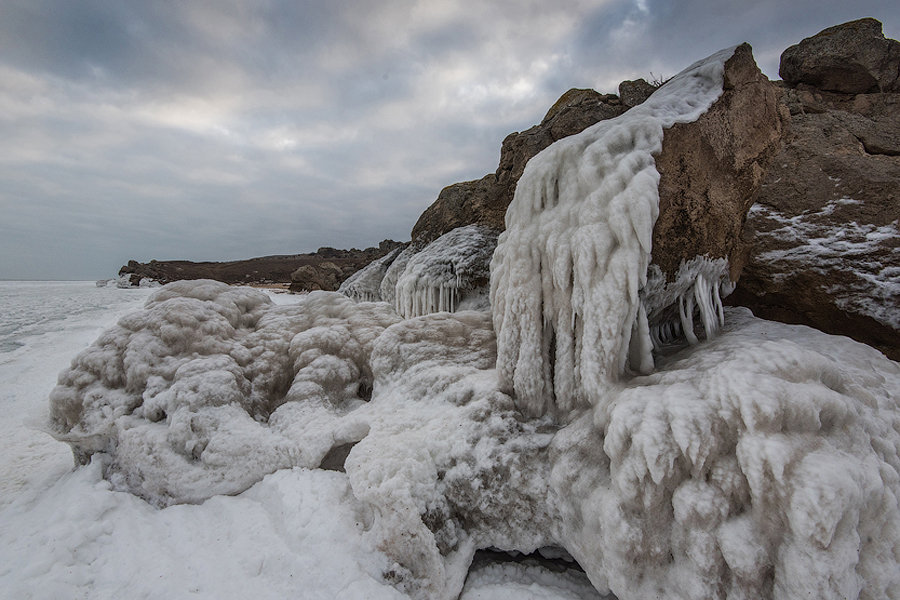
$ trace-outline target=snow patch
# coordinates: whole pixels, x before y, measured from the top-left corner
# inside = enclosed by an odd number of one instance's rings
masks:
[[[808,212],[791,217],[762,205],[753,205],[750,215],[766,223],[766,227],[758,227],[758,236],[772,239],[786,247],[759,254],[755,260],[776,265],[781,272],[781,282],[799,269],[813,269],[823,274],[836,273],[848,273],[854,275],[852,283],[836,283],[828,288],[828,293],[834,296],[836,305],[846,310],[868,316],[896,330],[900,330],[900,274],[895,266],[900,249],[900,219],[883,226],[853,222],[834,223],[821,218],[831,215],[841,205],[860,203],[854,199],[842,198],[827,203],[820,211]]]

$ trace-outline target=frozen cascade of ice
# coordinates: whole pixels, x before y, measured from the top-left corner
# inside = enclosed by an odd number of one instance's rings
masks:
[[[410,258],[396,284],[395,308],[402,317],[409,318],[442,311],[454,312],[459,308],[461,302],[486,290],[488,285],[490,257],[496,245],[497,232],[475,224],[452,230],[432,242]]]
[[[381,291],[381,284],[390,266],[404,249],[396,248],[384,256],[371,262],[370,264],[356,272],[343,282],[338,291],[358,302],[377,302],[382,300]]]
[[[564,416],[579,408],[601,403],[606,390],[630,364],[634,370],[645,372],[652,368],[651,332],[639,299],[640,290],[646,286],[653,226],[658,215],[658,175],[653,156],[661,150],[664,127],[697,120],[721,94],[725,62],[733,55],[734,47],[693,65],[665,84],[645,102],[617,118],[601,122],[544,150],[528,163],[506,215],[506,231],[501,235],[491,266],[491,301],[498,340],[498,366],[504,386],[514,391],[520,406],[530,415],[554,414]],[[685,295],[683,329],[690,332],[694,297]],[[703,307],[716,300],[708,297],[707,283],[698,281],[695,296]]]
[[[639,293],[641,308],[647,319],[651,344],[654,350],[660,349],[683,337],[691,344],[696,344],[699,340],[694,330],[693,309],[697,308],[706,339],[711,339],[724,325],[724,308],[721,300],[735,288],[729,278],[729,265],[727,259],[711,259],[707,257],[696,257],[692,260],[682,263],[673,280],[669,283],[666,277],[656,265],[650,266],[646,283]]]

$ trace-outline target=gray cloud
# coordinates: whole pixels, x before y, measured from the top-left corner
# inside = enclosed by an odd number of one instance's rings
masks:
[[[417,217],[444,186],[495,170],[502,138],[537,122],[557,97],[570,87],[592,87],[610,93],[621,79],[670,75],[722,47],[750,40],[763,69],[774,78],[780,51],[827,26],[869,14],[884,20],[886,35],[900,35],[897,12],[888,1],[775,3],[630,0],[439,2],[424,0],[337,1],[249,0],[160,1],[130,0],[8,0],[0,5],[0,234],[0,278],[96,278],[110,276],[128,259],[224,260],[311,251],[320,246],[363,247],[387,238],[406,239]]]

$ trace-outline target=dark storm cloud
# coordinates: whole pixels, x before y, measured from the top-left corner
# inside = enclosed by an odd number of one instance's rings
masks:
[[[561,94],[571,87],[591,87],[612,93],[621,79],[672,75],[711,52],[749,40],[763,69],[773,77],[783,48],[830,25],[870,14],[884,20],[886,34],[898,36],[897,10],[888,1],[776,3],[627,0],[501,0],[462,2],[423,0],[336,1],[254,0],[6,0],[0,4],[0,219],[0,278],[110,276],[129,258],[221,260],[310,251],[320,246],[363,247],[387,238],[406,239],[417,217],[447,184],[480,177],[496,168],[502,138],[535,124]]]

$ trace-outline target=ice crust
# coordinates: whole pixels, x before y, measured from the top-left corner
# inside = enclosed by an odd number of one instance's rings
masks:
[[[469,225],[452,230],[423,247],[411,245],[401,252],[397,251],[372,263],[346,281],[338,291],[358,301],[385,301],[392,305],[403,318],[411,318],[437,312],[463,310],[485,310],[489,308],[489,265],[497,240],[498,232],[478,225]]]
[[[551,582],[527,565],[478,568],[464,587],[476,549],[526,552],[558,546],[577,561],[598,594],[621,598],[900,599],[900,366],[867,346],[802,327],[760,321],[744,309],[723,309],[715,299],[728,263],[701,257],[684,264],[676,280],[668,283],[648,267],[657,178],[652,158],[665,124],[697,117],[717,96],[727,50],[690,68],[653,95],[642,111],[553,146],[529,164],[492,262],[492,311],[439,312],[403,319],[391,306],[418,296],[420,289],[403,281],[451,282],[455,272],[409,247],[392,261],[380,283],[383,302],[355,302],[341,293],[313,292],[295,305],[276,306],[262,293],[206,281],[173,283],[152,294],[144,309],[125,317],[74,360],[51,395],[51,428],[85,464],[69,480],[92,478],[95,486],[131,491],[159,507],[183,502],[230,508],[226,493],[259,516],[261,531],[286,515],[305,515],[277,526],[294,546],[314,531],[310,544],[328,544],[323,527],[334,528],[335,559],[351,575],[340,597],[405,597],[434,600],[476,597],[494,577]],[[698,343],[673,348],[651,373],[622,377],[629,353],[645,359],[657,340],[665,347],[673,297],[684,303],[682,329],[693,331]],[[26,554],[49,538],[35,524],[17,547]],[[145,517],[192,527],[175,505]],[[336,503],[321,527],[305,502]],[[335,474],[316,468],[340,450],[347,453]],[[553,579],[563,597],[584,582]],[[322,589],[333,590],[337,569],[326,569]],[[440,250],[467,257],[463,241]],[[690,298],[699,306],[701,326],[694,330]]]

